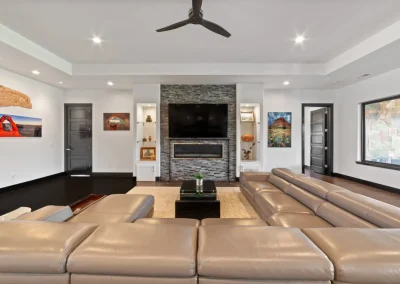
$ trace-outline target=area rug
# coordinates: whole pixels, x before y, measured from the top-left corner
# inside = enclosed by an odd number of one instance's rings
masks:
[[[217,189],[219,199],[221,203],[221,218],[260,218],[251,205],[240,191],[238,187],[222,187]],[[175,201],[179,195],[179,187],[135,187],[126,194],[149,194],[155,196],[155,205],[153,218],[175,218]]]

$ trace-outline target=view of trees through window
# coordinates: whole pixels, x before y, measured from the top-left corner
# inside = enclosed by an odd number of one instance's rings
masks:
[[[400,95],[399,97],[393,98],[378,102],[366,103],[363,105],[364,113],[364,161],[366,161],[396,165],[400,165]]]

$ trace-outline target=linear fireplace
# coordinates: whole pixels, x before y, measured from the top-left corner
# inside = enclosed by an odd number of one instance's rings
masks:
[[[224,148],[223,144],[209,144],[181,143],[173,144],[173,152],[174,150],[173,158],[176,159],[222,159],[223,157]]]

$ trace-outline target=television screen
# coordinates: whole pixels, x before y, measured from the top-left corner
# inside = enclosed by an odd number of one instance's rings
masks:
[[[169,138],[227,138],[228,120],[228,104],[169,104]]]

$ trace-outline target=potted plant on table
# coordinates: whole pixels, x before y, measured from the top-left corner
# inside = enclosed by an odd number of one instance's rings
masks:
[[[202,173],[198,173],[193,176],[196,178],[196,186],[203,186],[203,179],[204,177]]]

